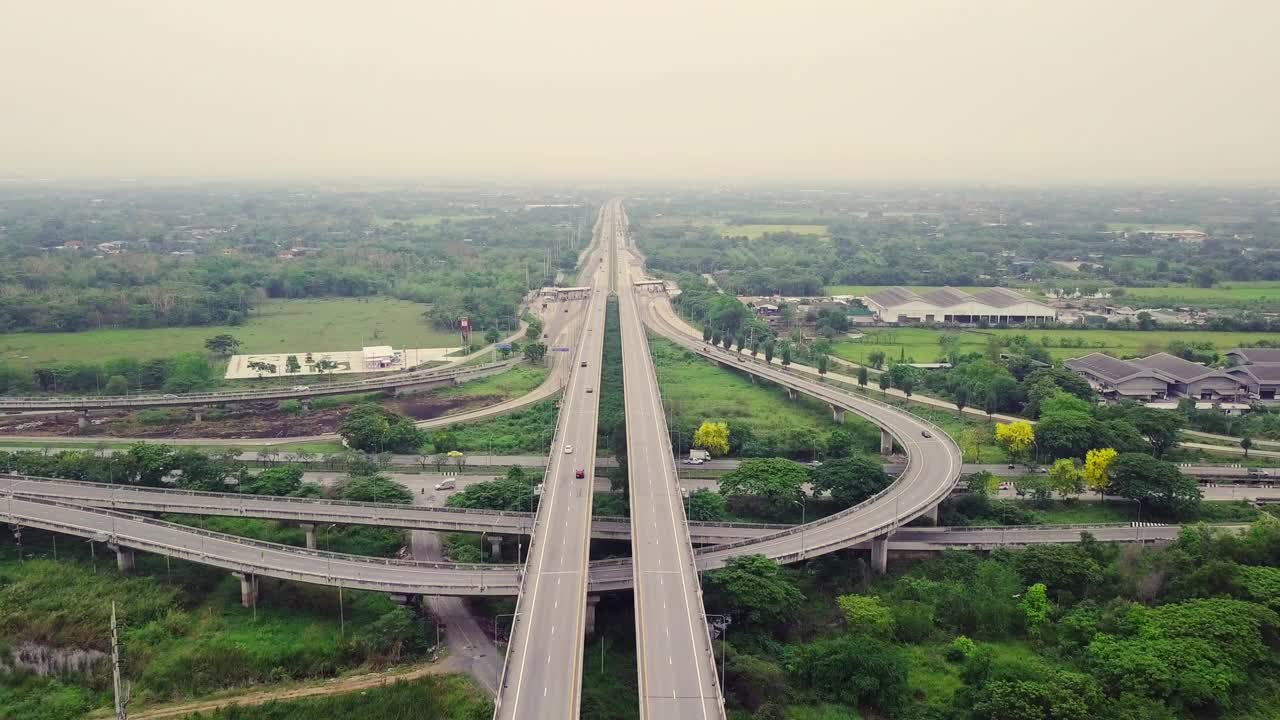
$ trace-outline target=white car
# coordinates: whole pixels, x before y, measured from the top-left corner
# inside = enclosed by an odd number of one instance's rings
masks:
[[[293,386],[292,391],[309,391],[309,386],[303,385],[296,385],[298,386]]]
[[[571,445],[565,445],[564,448],[564,453],[567,454],[572,454],[573,450],[573,446]]]

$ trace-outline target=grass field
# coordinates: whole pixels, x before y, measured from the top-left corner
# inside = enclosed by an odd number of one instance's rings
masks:
[[[197,713],[186,716],[180,720],[311,720],[315,718],[363,718],[374,720],[469,720],[491,717],[493,705],[473,680],[460,675],[426,676],[407,682],[399,682],[363,691],[310,699],[277,702],[249,707],[231,707],[211,713]]]
[[[239,327],[219,326],[102,330],[73,333],[17,333],[0,335],[0,362],[37,364],[81,359],[99,361],[124,357],[143,359],[173,355],[181,352],[204,351],[204,339],[227,332],[241,341],[243,354],[289,351],[355,350],[365,345],[390,345],[397,348],[447,347],[459,344],[455,334],[433,330],[422,317],[424,305],[395,299],[374,298],[369,299],[327,299],[277,300],[264,303],[255,310],[245,324]]]
[[[528,394],[544,382],[549,372],[546,367],[520,366],[504,372],[442,389],[434,393],[441,397],[500,396],[504,398],[512,398]]]
[[[1212,305],[1216,303],[1229,304],[1264,302],[1280,303],[1280,282],[1274,281],[1225,282],[1210,288],[1186,286],[1126,288],[1127,296],[1139,300],[1160,301],[1160,304],[1173,304]]]
[[[785,391],[778,387],[764,383],[754,384],[746,377],[708,362],[682,350],[664,339],[651,338],[650,343],[661,393],[666,407],[670,409],[677,423],[695,426],[705,420],[726,421],[731,428],[739,424],[749,426],[757,436],[773,435],[785,429],[804,428],[825,432],[837,427],[826,405],[803,396],[794,401],[788,400]]]
[[[832,352],[841,358],[854,362],[863,362],[872,351],[885,351],[887,362],[903,358],[917,362],[933,362],[944,354],[937,340],[944,335],[954,335],[959,338],[959,352],[984,352],[989,336],[1005,337],[1022,334],[1037,342],[1046,336],[1049,340],[1048,353],[1056,359],[1065,359],[1101,351],[1121,357],[1143,355],[1164,350],[1171,341],[1210,342],[1220,351],[1264,340],[1280,343],[1280,333],[1211,332],[1207,331],[1155,331],[1147,332],[1091,329],[1069,330],[1006,329],[946,331],[929,328],[885,328],[868,330],[862,339],[836,342]],[[1073,343],[1082,339],[1085,347],[1061,347],[1063,338]]]
[[[379,225],[387,226],[399,222],[406,222],[414,225],[427,226],[437,225],[445,221],[454,222],[464,222],[472,220],[486,219],[492,216],[487,215],[465,214],[448,215],[438,214],[419,214],[406,218],[378,217],[375,222]]]
[[[1108,222],[1106,225],[1109,231],[1157,232],[1172,232],[1188,230],[1203,231],[1204,227],[1196,225],[1129,222]]]
[[[810,234],[825,237],[829,234],[828,227],[824,225],[804,224],[760,224],[738,225],[723,225],[720,230],[722,236],[744,236],[750,239],[758,239],[768,233],[779,233],[788,232],[798,234]]]

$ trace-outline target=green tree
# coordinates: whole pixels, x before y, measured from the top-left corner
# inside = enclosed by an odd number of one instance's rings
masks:
[[[830,360],[827,355],[820,355],[817,360],[817,370],[820,376],[822,380],[828,372]]]
[[[1201,499],[1197,480],[1181,473],[1176,466],[1141,453],[1126,453],[1118,455],[1110,464],[1107,471],[1110,478],[1109,489],[1112,494],[1138,501],[1151,508],[1178,517],[1193,517],[1199,509]]]
[[[889,485],[891,481],[880,462],[865,455],[854,456],[829,460],[813,470],[813,485],[816,491],[828,492],[835,501],[845,506],[853,506],[876,494]]]
[[[790,366],[792,359],[792,346],[788,343],[783,345],[782,350],[781,363],[784,368]]]
[[[498,343],[502,336],[496,328],[491,328],[486,332],[484,337],[486,344],[492,345]]]
[[[957,406],[958,417],[963,417],[963,409],[967,406],[969,399],[969,392],[968,387],[960,386],[953,391],[953,403]]]
[[[690,493],[686,503],[686,513],[689,520],[696,521],[725,521],[729,516],[727,503],[724,496],[703,488]]]
[[[857,373],[857,382],[859,386],[865,388],[868,384],[868,380],[869,374],[867,368],[864,366],[859,366]]]
[[[889,639],[893,637],[895,629],[895,619],[889,607],[877,596],[852,594],[837,597],[837,604],[848,628],[855,634],[866,635],[883,639]]]
[[[383,475],[351,476],[341,488],[342,499],[360,502],[390,503],[399,504],[412,504],[413,494],[403,485],[394,481]]]
[[[760,498],[776,512],[787,510],[803,496],[803,485],[809,481],[809,470],[802,465],[782,458],[746,459],[734,470],[724,475],[720,482],[720,493],[726,496],[744,495]]]
[[[124,395],[128,393],[129,387],[127,379],[123,376],[119,375],[112,375],[104,388],[104,393],[108,395]]]
[[[1070,459],[1059,459],[1054,463],[1048,474],[1049,483],[1052,490],[1056,492],[1063,498],[1083,492],[1084,488],[1081,474],[1074,461]]]
[[[230,334],[219,334],[207,339],[204,344],[205,348],[214,354],[220,356],[229,356],[235,354],[241,345],[240,341]]]
[[[365,628],[359,637],[359,643],[371,654],[382,656],[392,662],[399,661],[402,655],[418,652],[430,646],[423,625],[417,622],[409,611],[402,607],[395,607],[377,618]]]
[[[1245,434],[1240,441],[1240,445],[1244,452],[1244,458],[1247,459],[1248,455],[1253,443],[1251,437]]]
[[[845,636],[825,639],[788,648],[784,665],[799,687],[822,699],[838,702],[851,707],[869,707],[886,716],[894,716],[908,701],[908,661],[901,650],[889,643],[870,637]]]
[[[886,395],[891,385],[891,380],[888,373],[882,372],[879,376],[878,381],[879,387],[882,391],[882,396]]]
[[[708,605],[753,625],[767,626],[788,621],[796,614],[805,598],[786,571],[773,561],[762,555],[747,555],[730,558],[725,567],[706,573]]]
[[[1022,606],[1026,620],[1026,624],[1029,635],[1034,639],[1039,639],[1043,629],[1049,622],[1052,609],[1047,596],[1047,587],[1042,583],[1037,583],[1027,588],[1022,598]]]
[[[1087,675],[1059,670],[1044,678],[1025,679],[1014,677],[991,680],[974,689],[971,716],[974,720],[1091,720],[1097,716],[1097,709],[1104,701],[1096,683]]]
[[[426,441],[425,433],[417,429],[411,419],[375,404],[369,403],[356,406],[344,419],[339,429],[339,433],[351,448],[368,452],[386,452],[415,453]]]
[[[871,367],[875,369],[882,369],[886,358],[884,351],[873,351],[867,354],[867,360]]]
[[[534,478],[530,477],[522,468],[512,466],[503,477],[492,481],[471,484],[449,497],[446,503],[449,507],[511,511],[533,512],[536,508],[537,499],[534,493]]]
[[[210,389],[216,384],[212,369],[204,356],[198,353],[186,353],[175,356],[173,370],[164,383],[164,390],[168,392],[179,393],[195,392]]]
[[[530,362],[538,364],[542,363],[547,353],[547,347],[544,343],[538,342],[532,342],[525,345],[523,351],[523,356]]]
[[[246,493],[275,496],[290,496],[299,492],[303,484],[303,468],[298,465],[283,465],[262,470],[242,484],[241,490]]]
[[[766,364],[771,364],[776,347],[774,339],[771,337],[764,342],[764,352]]]

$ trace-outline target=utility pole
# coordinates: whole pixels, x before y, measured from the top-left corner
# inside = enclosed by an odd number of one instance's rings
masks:
[[[120,646],[115,602],[113,600],[111,619],[111,651],[115,716],[116,720],[127,720],[127,713],[126,708],[129,701],[130,690],[127,681],[122,679],[120,654]]]

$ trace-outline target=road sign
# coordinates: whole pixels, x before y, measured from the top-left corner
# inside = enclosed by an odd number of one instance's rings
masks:
[[[494,346],[499,350],[510,350],[512,347],[511,343],[499,343]]]
[[[569,352],[571,348],[567,347],[554,347],[550,350],[557,352]]]

